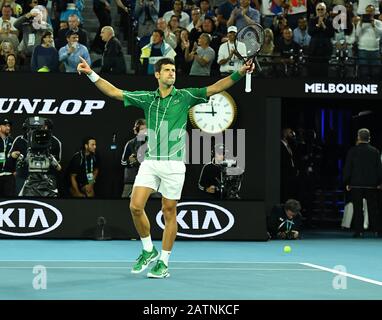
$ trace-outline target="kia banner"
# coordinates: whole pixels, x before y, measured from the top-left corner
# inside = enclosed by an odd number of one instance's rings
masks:
[[[101,235],[113,239],[134,239],[138,237],[131,218],[128,200],[115,200],[45,199],[0,200],[0,238],[35,238],[80,239],[99,239]],[[179,202],[177,207],[178,239],[241,240],[267,240],[264,202],[240,200],[242,201],[189,201]],[[153,239],[160,240],[164,229],[164,223],[160,199],[150,199],[145,210],[151,223],[151,231]]]

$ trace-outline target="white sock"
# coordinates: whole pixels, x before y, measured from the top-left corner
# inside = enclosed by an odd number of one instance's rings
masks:
[[[146,251],[151,252],[153,249],[153,244],[151,239],[151,235],[147,236],[149,237],[141,238],[141,240],[143,245],[143,249]]]
[[[164,265],[168,266],[169,257],[171,253],[171,251],[162,250],[161,253],[160,260],[161,260],[166,264]]]

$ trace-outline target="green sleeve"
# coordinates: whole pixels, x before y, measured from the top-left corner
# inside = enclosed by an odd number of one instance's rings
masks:
[[[204,88],[190,88],[184,89],[185,95],[187,97],[189,105],[189,108],[201,103],[205,103],[208,102],[207,93],[207,87],[202,87]]]
[[[134,106],[143,109],[147,108],[147,104],[150,96],[148,92],[146,91],[128,91],[124,90],[123,93],[123,99],[124,105],[125,107]]]

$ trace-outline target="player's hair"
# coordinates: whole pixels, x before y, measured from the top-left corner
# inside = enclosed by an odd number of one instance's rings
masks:
[[[96,140],[95,137],[91,136],[85,136],[87,137],[83,138],[82,143],[82,149],[85,150],[85,145],[90,143],[88,142],[91,140]]]
[[[288,199],[285,203],[284,208],[285,210],[289,210],[294,213],[297,214],[299,214],[301,210],[301,206],[300,202],[294,199]]]
[[[370,140],[370,131],[366,128],[361,128],[360,130],[359,128],[357,135],[358,133],[358,137],[360,141],[365,142],[369,142]]]
[[[160,72],[161,70],[162,65],[165,65],[170,64],[175,66],[175,61],[173,59],[169,58],[163,58],[159,60],[154,64],[154,68],[155,72]]]

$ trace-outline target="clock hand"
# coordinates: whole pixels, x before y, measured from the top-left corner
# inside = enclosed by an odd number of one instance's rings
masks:
[[[213,115],[217,112],[209,111],[195,111],[195,113],[196,113],[211,114]]]
[[[214,111],[213,100],[211,100],[212,116],[214,116],[217,112]]]

